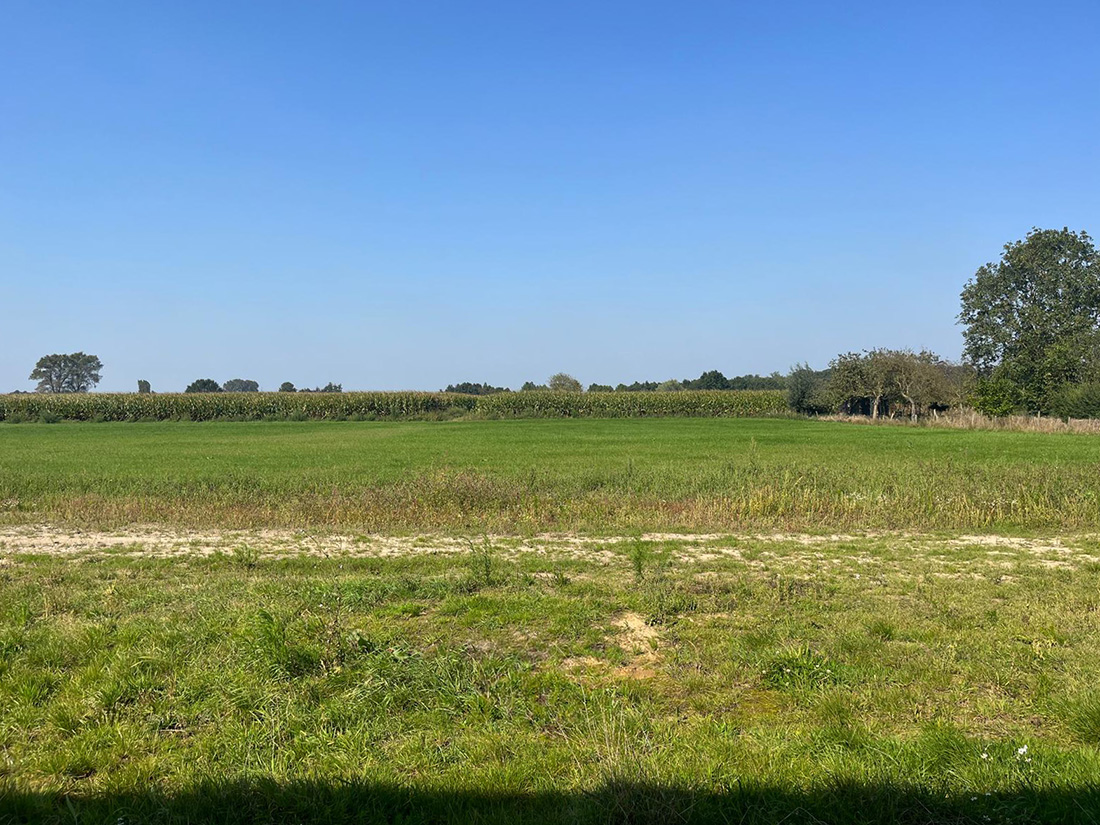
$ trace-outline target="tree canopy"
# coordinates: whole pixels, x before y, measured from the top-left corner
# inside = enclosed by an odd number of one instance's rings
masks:
[[[184,392],[187,393],[223,392],[218,382],[209,378],[202,378],[194,381],[185,388]]]
[[[225,392],[259,392],[259,383],[253,380],[236,378],[226,381],[221,388]]]
[[[583,392],[583,386],[580,381],[571,375],[564,373],[557,373],[548,379],[548,386],[550,390],[556,391]]]
[[[507,387],[497,387],[487,383],[462,382],[449,385],[441,392],[464,394],[481,396],[486,395],[490,395],[510,391]]]
[[[981,266],[962,291],[959,320],[964,326],[965,356],[972,362],[985,382],[982,388],[1004,394],[1003,381],[1015,387],[1023,404],[1033,412],[1048,411],[1052,398],[1064,385],[1100,379],[1100,257],[1088,233],[1063,230],[1032,229],[1024,240],[1006,244],[1000,261]]]
[[[38,381],[37,392],[46,393],[78,393],[90,391],[101,379],[102,361],[96,356],[79,352],[67,354],[50,354],[39,359],[29,378]]]

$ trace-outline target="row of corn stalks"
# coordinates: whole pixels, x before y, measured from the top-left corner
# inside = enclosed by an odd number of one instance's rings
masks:
[[[387,419],[466,415],[491,418],[528,417],[644,417],[653,416],[750,417],[783,415],[788,409],[784,391],[702,391],[625,393],[525,392],[480,396],[446,393],[402,392],[286,393],[111,394],[107,393],[0,395],[0,421],[68,420],[83,421],[316,419],[320,420]]]

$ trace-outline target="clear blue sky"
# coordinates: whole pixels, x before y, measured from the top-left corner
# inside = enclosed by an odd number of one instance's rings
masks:
[[[930,347],[951,358],[961,353],[957,294],[975,269],[1034,226],[1100,230],[1100,2],[1083,2],[603,2],[113,2],[6,1],[0,11],[0,391],[34,388],[27,376],[40,354],[81,350],[99,355],[106,365],[101,390],[131,390],[144,377],[159,391],[178,390],[195,377],[254,378],[265,388],[341,381],[347,389],[435,389],[464,379],[513,386],[564,369],[588,383],[782,370],[803,359],[821,367],[839,351],[876,347]]]

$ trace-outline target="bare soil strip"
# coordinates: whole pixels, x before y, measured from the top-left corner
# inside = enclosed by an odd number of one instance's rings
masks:
[[[950,555],[953,550],[979,549],[991,564],[1000,556],[1027,555],[1050,567],[1075,567],[1080,564],[1100,562],[1100,537],[1092,534],[1042,538],[995,535],[942,535],[901,532],[852,534],[747,533],[743,534],[685,534],[655,533],[632,536],[593,537],[570,534],[546,534],[524,537],[489,535],[468,538],[434,534],[392,536],[377,534],[334,534],[281,530],[190,530],[140,525],[124,531],[91,531],[45,524],[0,527],[0,566],[21,554],[79,557],[112,556],[163,558],[247,553],[257,558],[322,557],[348,557],[379,558],[424,554],[464,554],[487,545],[503,555],[527,553],[564,555],[607,563],[620,559],[631,542],[665,543],[677,559],[696,562],[723,557],[756,557],[764,546],[763,555],[821,561],[843,558],[849,561],[872,561],[865,551],[868,545],[884,543],[920,551],[932,560]]]

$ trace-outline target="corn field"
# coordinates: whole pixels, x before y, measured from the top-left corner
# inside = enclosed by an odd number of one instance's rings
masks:
[[[576,417],[622,418],[667,416],[688,417],[763,417],[789,414],[785,391],[771,390],[702,390],[670,392],[536,392],[504,393],[479,397],[476,411],[485,417],[542,417],[553,418]]]
[[[364,420],[469,416],[490,418],[539,417],[551,418],[578,417],[613,418],[667,416],[714,417],[762,417],[788,414],[786,395],[781,391],[705,391],[624,393],[521,392],[482,396],[425,392],[261,393],[121,394],[95,393],[0,395],[0,420],[13,423],[43,421],[268,420]]]

